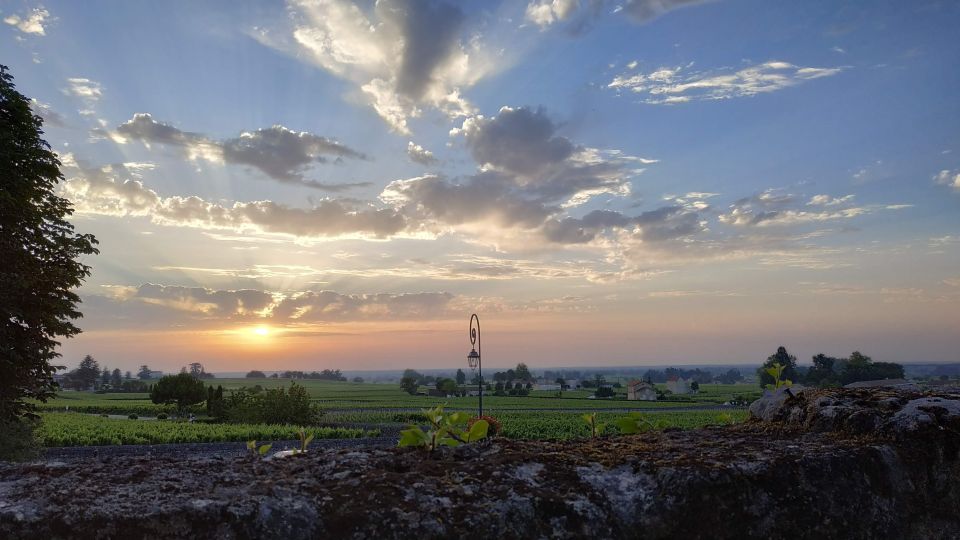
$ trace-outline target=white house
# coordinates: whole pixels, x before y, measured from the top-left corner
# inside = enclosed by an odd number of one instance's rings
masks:
[[[695,393],[692,389],[690,380],[683,378],[673,378],[667,381],[667,389],[673,393],[679,395]]]

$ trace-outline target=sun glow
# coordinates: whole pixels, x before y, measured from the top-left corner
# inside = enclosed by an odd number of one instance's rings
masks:
[[[268,337],[271,333],[270,327],[263,325],[258,326],[254,327],[250,330],[255,336],[262,337]]]

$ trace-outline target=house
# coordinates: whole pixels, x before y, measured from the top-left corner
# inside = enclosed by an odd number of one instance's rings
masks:
[[[542,391],[557,391],[561,390],[560,385],[555,383],[550,384],[548,383],[537,383],[534,387],[535,390]]]
[[[161,371],[149,371],[149,373],[147,377],[149,379],[159,379],[163,377],[164,375],[165,374]]]
[[[888,387],[913,390],[917,388],[915,384],[904,379],[880,379],[882,380],[859,381],[845,385],[844,388],[871,388]]]
[[[654,385],[645,381],[634,380],[628,383],[627,388],[627,399],[630,400],[656,401],[657,398],[656,389]]]
[[[691,381],[685,378],[671,377],[666,384],[668,390],[674,394],[679,395],[690,394],[695,392],[691,387]]]

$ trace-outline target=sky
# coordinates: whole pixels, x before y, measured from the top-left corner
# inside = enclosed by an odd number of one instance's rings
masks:
[[[957,38],[960,3],[950,1],[582,0],[479,2],[296,0],[285,2],[46,2],[3,0],[0,4],[0,56],[44,123],[45,137],[62,161],[61,195],[73,201],[76,230],[97,235],[101,254],[84,259],[93,272],[80,290],[83,334],[62,344],[63,364],[73,367],[88,353],[110,368],[172,370],[198,360],[208,371],[441,368],[466,365],[469,315],[479,314],[484,367],[494,368],[527,362],[531,367],[759,363],[783,344],[804,363],[816,352],[842,357],[857,349],[879,361],[960,362],[960,49]]]

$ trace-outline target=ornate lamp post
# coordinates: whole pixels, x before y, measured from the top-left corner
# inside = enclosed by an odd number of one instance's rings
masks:
[[[478,416],[483,416],[483,386],[481,361],[480,330],[479,318],[475,313],[470,318],[469,336],[472,348],[469,354],[467,355],[468,365],[470,369],[478,372],[479,410]],[[474,327],[474,321],[476,321],[476,325]]]

